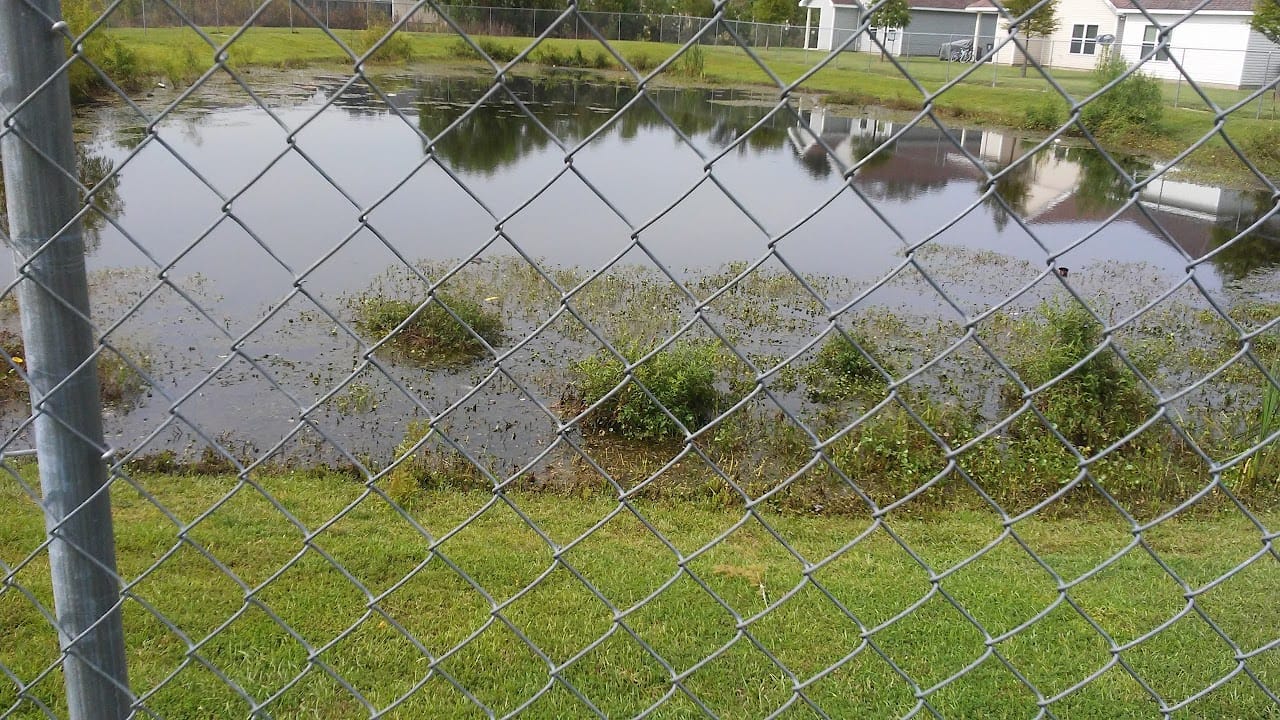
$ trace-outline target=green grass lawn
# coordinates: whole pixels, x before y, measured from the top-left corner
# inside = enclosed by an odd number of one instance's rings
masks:
[[[1235,653],[1250,653],[1280,638],[1280,563],[1266,553],[1220,585],[1210,583],[1263,550],[1263,533],[1237,513],[1225,511],[1169,520],[1141,536],[1169,568],[1164,570],[1139,546],[1094,575],[1075,581],[1134,541],[1122,522],[1100,511],[1072,519],[1030,518],[1013,526],[1018,537],[1062,577],[1057,581],[1011,537],[1003,538],[996,516],[976,510],[901,511],[874,529],[868,518],[760,515],[802,560],[787,552],[761,521],[713,504],[638,503],[635,508],[673,547],[665,545],[631,513],[607,498],[524,494],[507,496],[525,518],[488,493],[420,492],[406,502],[408,515],[435,538],[434,545],[382,500],[348,478],[310,474],[262,476],[258,482],[302,527],[296,527],[257,490],[229,476],[140,476],[138,482],[177,519],[177,525],[126,484],[114,486],[120,571],[132,584],[124,612],[132,684],[150,710],[166,718],[244,717],[251,705],[204,664],[215,667],[275,717],[363,717],[408,697],[387,716],[432,718],[482,716],[454,683],[501,716],[545,689],[522,716],[544,718],[589,716],[583,697],[610,718],[632,716],[668,697],[654,717],[701,717],[696,701],[723,718],[761,717],[793,701],[784,717],[815,717],[807,702],[838,718],[902,717],[924,696],[936,712],[952,718],[1024,718],[1036,715],[1036,697],[1007,667],[1036,686],[1058,718],[1156,718],[1159,707],[1130,671],[1172,705],[1225,677],[1220,687],[1173,716],[1181,718],[1279,718],[1280,710],[1240,671]],[[46,556],[41,551],[0,589],[0,662],[26,682],[58,660],[56,637],[12,580],[49,604]],[[43,542],[43,524],[34,504],[9,481],[1,484],[0,559],[12,567]],[[1274,690],[1280,689],[1280,648],[1249,655],[1243,667]],[[31,695],[59,710],[61,676],[54,671],[29,690]],[[0,709],[16,703],[14,685],[0,681]],[[895,534],[942,578],[938,583],[893,538]],[[143,608],[143,600],[183,632],[179,636]],[[1184,614],[1187,591],[1171,574],[1196,591],[1195,610]],[[12,717],[36,717],[37,707],[25,702]],[[1239,645],[1229,647],[1198,612]],[[1072,693],[1074,686],[1105,667],[1098,677]],[[1153,638],[1129,644],[1166,623]],[[1261,516],[1272,529],[1280,515]]]

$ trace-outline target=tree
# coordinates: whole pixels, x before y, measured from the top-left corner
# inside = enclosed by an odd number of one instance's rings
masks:
[[[892,28],[904,29],[912,22],[907,0],[885,0],[884,4],[870,16],[870,22],[871,26],[880,28],[882,42],[887,42],[887,29]],[[882,45],[881,54],[881,61],[886,56]]]
[[[1048,0],[1018,25],[1017,30],[1026,39],[1047,37],[1057,31],[1060,25],[1057,15],[1057,6],[1058,0]],[[1015,17],[1022,17],[1036,5],[1040,0],[1005,0],[1004,4],[1009,13]],[[1026,76],[1029,62],[1028,54],[1023,52],[1022,76]],[[1274,0],[1260,0],[1264,2],[1274,2]]]
[[[793,0],[753,0],[752,5],[753,20],[760,23],[781,24],[791,19],[798,6]]]
[[[1254,15],[1251,21],[1252,28],[1274,43],[1280,44],[1280,4],[1274,0],[1255,0]]]

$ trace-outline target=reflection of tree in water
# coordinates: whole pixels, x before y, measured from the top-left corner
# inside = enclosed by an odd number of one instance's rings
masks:
[[[1228,245],[1212,258],[1213,263],[1225,277],[1238,280],[1258,270],[1280,267],[1280,219],[1274,214],[1252,231],[1237,239],[1235,238],[1275,208],[1266,192],[1251,193],[1253,201],[1251,211],[1241,213],[1238,217],[1221,219],[1212,228],[1210,236],[1210,249],[1216,249]]]
[[[1055,150],[1068,160],[1078,164],[1081,170],[1080,179],[1075,191],[1076,206],[1083,213],[1108,212],[1114,211],[1129,200],[1130,181],[1119,174],[1102,153],[1093,148],[1076,147]],[[1131,177],[1138,177],[1146,167],[1140,162],[1131,158],[1112,156],[1113,161]]]
[[[1009,209],[1024,217],[1028,211],[1027,205],[1043,165],[1050,158],[1076,165],[1079,169],[1079,179],[1073,192],[1077,210],[1082,214],[1108,213],[1117,209],[1129,199],[1129,180],[1118,174],[1104,156],[1093,148],[1081,147],[1050,147],[1020,162],[996,181],[996,190],[1004,201],[1003,205],[994,195],[985,199],[984,204],[990,209],[996,229],[1003,230],[1011,219]],[[1140,177],[1146,167],[1136,159],[1112,156],[1117,164],[1131,176]]]
[[[101,231],[106,222],[103,212],[115,218],[121,214],[124,204],[119,194],[119,175],[112,176],[104,182],[114,169],[114,162],[102,156],[93,154],[78,144],[76,149],[80,183],[90,189],[101,184],[93,196],[93,205],[98,210],[90,210],[82,216],[82,221],[86,250],[91,251],[96,250],[100,242]],[[7,215],[7,199],[5,191],[2,168],[0,163],[0,228],[7,237],[9,231]]]
[[[547,148],[553,142],[506,93],[497,94],[472,111],[471,104],[488,87],[473,81],[447,80],[423,80],[419,88],[426,102],[419,104],[419,128],[430,137],[434,138],[471,109],[470,114],[455,128],[435,142],[435,149],[454,169],[490,175],[517,162],[521,157]],[[631,99],[635,90],[626,84],[604,84],[576,79],[510,78],[506,84],[534,118],[561,139],[572,143],[590,135],[611,119],[615,111]],[[693,89],[650,89],[646,92],[679,129],[689,136],[706,136],[712,146],[723,147],[735,142],[770,110],[754,104],[710,103],[708,91]],[[616,119],[608,130],[625,139],[635,138],[643,129],[667,127],[667,120],[649,103],[641,100]],[[786,115],[780,112],[750,135],[739,152],[775,148],[785,142]]]
[[[1032,156],[1012,166],[995,181],[995,191],[1000,196],[990,195],[983,199],[984,205],[990,209],[994,225],[998,231],[1003,231],[1007,226],[1011,218],[1010,210],[1020,216],[1025,216],[1027,212],[1027,204],[1036,175],[1039,156]]]

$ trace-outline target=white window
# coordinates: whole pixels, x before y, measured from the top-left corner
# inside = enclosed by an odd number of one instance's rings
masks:
[[[1155,26],[1145,26],[1142,50],[1143,57],[1154,50],[1158,42],[1159,27]],[[1168,61],[1170,58],[1168,48],[1163,48],[1154,56],[1153,60],[1158,61]],[[1170,33],[1169,39],[1171,42],[1172,38]]]
[[[1098,30],[1098,24],[1074,24],[1072,30],[1069,53],[1076,54],[1092,55],[1096,54]]]

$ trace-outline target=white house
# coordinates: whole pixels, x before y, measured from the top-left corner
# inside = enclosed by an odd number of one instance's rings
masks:
[[[1027,43],[1030,54],[1047,67],[1091,70],[1103,52],[1118,52],[1131,64],[1142,62],[1142,72],[1165,79],[1177,79],[1181,74],[1170,59],[1176,59],[1196,82],[1231,87],[1258,86],[1280,74],[1280,48],[1250,28],[1253,0],[1212,0],[1202,9],[1190,12],[1198,3],[1187,0],[1142,0],[1152,23],[1130,0],[1060,0],[1058,6],[1059,29],[1051,36]],[[997,56],[997,62],[1021,63],[1021,54],[1011,42]],[[1008,31],[1007,19],[1000,20],[1002,38]],[[1167,47],[1160,46],[1162,28],[1167,39]]]
[[[1059,30],[1045,38],[1022,39],[1032,57],[1049,68],[1092,69],[1103,52],[1118,52],[1131,64],[1142,62],[1144,72],[1165,79],[1177,79],[1180,74],[1172,59],[1177,61],[1196,82],[1229,87],[1259,86],[1280,75],[1280,47],[1250,28],[1253,0],[1210,0],[1206,6],[1192,13],[1199,0],[1142,0],[1147,16],[1130,0],[1058,0]],[[988,0],[911,0],[912,21],[906,30],[871,28],[844,47],[851,51],[880,52],[869,36],[877,32],[889,51],[897,55],[936,55],[940,43],[971,36],[979,58],[988,48],[1004,42],[1009,33],[1009,20]],[[855,34],[864,16],[863,6],[854,0],[800,0],[800,6],[806,8],[807,47],[831,51]],[[1008,42],[996,53],[995,62],[1020,65],[1024,58],[1015,43]],[[815,25],[812,10],[819,10]],[[1162,29],[1167,42],[1161,46]]]

